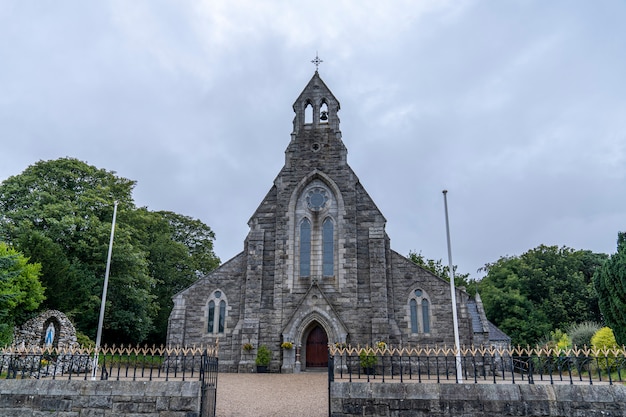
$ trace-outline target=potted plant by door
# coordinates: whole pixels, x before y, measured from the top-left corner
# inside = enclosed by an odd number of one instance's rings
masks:
[[[267,373],[271,358],[271,352],[266,345],[262,345],[258,347],[255,363],[257,367],[257,373]]]
[[[375,375],[375,367],[377,363],[377,358],[374,352],[371,349],[367,348],[362,350],[359,354],[359,359],[360,365],[366,375]]]

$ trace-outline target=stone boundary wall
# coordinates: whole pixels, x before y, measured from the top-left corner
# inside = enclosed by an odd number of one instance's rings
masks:
[[[626,387],[622,385],[567,385],[461,384],[336,382],[332,382],[330,398],[331,417],[366,416],[407,417],[441,417],[445,416],[482,417],[502,416],[607,417],[626,416]]]
[[[7,417],[50,415],[55,417],[108,416],[131,417],[200,417],[200,403],[201,381],[104,381],[34,380],[1,380],[0,382],[0,415]]]

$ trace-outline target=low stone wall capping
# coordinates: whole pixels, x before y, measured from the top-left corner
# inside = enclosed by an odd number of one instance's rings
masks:
[[[49,415],[57,417],[100,416],[133,417],[200,417],[201,381],[87,381],[19,379],[15,380],[2,380],[0,382],[0,414],[4,417],[15,417],[29,415]]]
[[[429,384],[407,383],[337,382],[331,382],[330,411],[331,417],[365,416],[404,417],[447,417],[454,416],[473,417],[518,416],[588,417],[611,417],[626,416],[626,387],[622,385],[601,385],[497,384]]]

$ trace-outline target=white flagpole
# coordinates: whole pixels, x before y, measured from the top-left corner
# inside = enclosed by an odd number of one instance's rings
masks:
[[[445,218],[447,239],[447,244],[449,263],[449,270],[450,284],[453,319],[454,334],[456,353],[456,374],[458,383],[463,383],[460,348],[460,343],[458,325],[456,294],[454,280],[454,273],[451,248],[451,244],[448,218],[447,195],[447,190],[443,190],[445,214]]]
[[[110,267],[114,237],[118,201],[115,201],[110,238],[105,274],[104,284],[103,289],[97,334],[94,355],[92,374],[92,380],[95,380],[98,366],[98,355],[100,347],[106,300]]]

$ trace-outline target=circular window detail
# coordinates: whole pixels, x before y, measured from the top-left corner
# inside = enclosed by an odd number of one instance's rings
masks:
[[[414,291],[414,292],[417,297],[421,297],[423,293],[422,290],[418,289]]]
[[[221,292],[219,291],[215,291],[214,295],[216,296],[214,297],[219,299],[221,296]]]
[[[311,145],[311,149],[315,152],[319,151],[321,147],[319,143],[314,143]]]
[[[320,187],[315,187],[307,193],[306,200],[309,209],[314,211],[318,211],[322,209],[326,206],[328,200],[328,196],[326,190]]]

